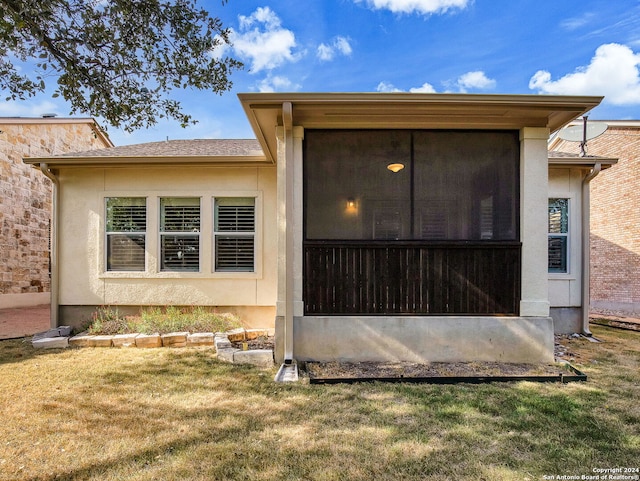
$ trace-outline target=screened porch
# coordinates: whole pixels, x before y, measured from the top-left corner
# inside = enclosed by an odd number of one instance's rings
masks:
[[[430,315],[518,315],[520,296],[521,245],[519,235],[519,140],[517,131],[441,130],[306,130],[304,144],[304,200],[303,295],[305,315],[333,315],[356,314],[379,315],[401,314]]]

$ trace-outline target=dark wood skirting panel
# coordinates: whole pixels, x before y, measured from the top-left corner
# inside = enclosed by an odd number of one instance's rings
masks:
[[[385,242],[306,241],[304,247],[304,293],[305,315],[369,314],[472,315],[518,315],[520,296],[521,243],[517,242],[500,243],[492,242],[458,242],[437,244]]]

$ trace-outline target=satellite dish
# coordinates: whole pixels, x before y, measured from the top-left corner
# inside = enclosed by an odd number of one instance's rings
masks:
[[[595,138],[603,134],[607,130],[608,126],[605,122],[591,122],[586,124],[586,127],[582,125],[578,125],[567,127],[559,131],[558,135],[561,139],[569,141],[577,141],[581,142]]]

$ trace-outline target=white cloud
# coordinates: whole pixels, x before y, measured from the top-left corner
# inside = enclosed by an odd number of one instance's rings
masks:
[[[352,52],[352,48],[350,44],[349,39],[341,36],[336,36],[329,45],[322,43],[319,46],[317,50],[317,57],[322,61],[330,61],[338,54],[345,56],[350,56]]]
[[[257,84],[258,91],[262,93],[275,92],[291,92],[300,90],[301,86],[292,82],[288,78],[281,76],[275,76],[269,75],[264,79]]]
[[[389,93],[406,92],[404,90],[397,88],[392,84],[388,82],[383,81],[378,84],[375,91]],[[409,91],[411,93],[436,93],[436,91],[432,85],[428,83],[424,83],[422,86],[418,87],[410,88]]]
[[[406,13],[435,14],[444,13],[453,9],[464,9],[474,0],[353,0],[357,3],[365,2],[370,8],[378,10],[385,9],[395,13]]]
[[[592,20],[596,19],[596,15],[591,12],[586,12],[579,16],[566,19],[561,22],[560,26],[568,30],[575,30],[584,27],[589,24]]]
[[[636,54],[628,46],[612,43],[602,45],[596,50],[595,55],[588,66],[578,68],[572,73],[566,75],[557,80],[552,80],[550,72],[543,70],[537,71],[530,80],[528,88],[547,94],[576,95],[605,95],[605,102],[617,105],[640,104],[640,54]]]
[[[383,81],[381,82],[380,82],[376,88],[376,91],[379,92],[391,93],[396,92],[403,92],[403,90],[396,88],[393,84]]]
[[[435,93],[436,91],[432,85],[428,83],[424,83],[421,87],[413,88],[409,89],[411,93]]]
[[[44,114],[53,113],[59,115],[67,115],[69,108],[65,114],[60,114],[61,107],[53,102],[46,100],[38,102],[30,101],[22,102],[14,101],[0,102],[0,116],[7,117],[40,117]]]
[[[230,37],[234,51],[241,59],[248,59],[251,63],[251,72],[256,73],[262,70],[271,70],[287,62],[295,62],[300,59],[303,53],[295,53],[296,41],[294,33],[290,30],[283,28],[279,17],[268,7],[260,7],[249,16],[239,16],[240,28],[238,32],[232,30]]]
[[[496,81],[487,77],[483,71],[471,71],[460,76],[457,81],[457,85],[461,93],[462,92],[467,92],[468,89],[478,89],[482,90],[495,88]]]

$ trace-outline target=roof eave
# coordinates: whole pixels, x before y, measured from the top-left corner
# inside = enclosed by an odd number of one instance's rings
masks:
[[[468,94],[358,93],[244,93],[238,95],[255,134],[269,159],[274,160],[278,154],[274,128],[282,124],[282,107],[285,102],[292,102],[294,125],[310,128],[426,129],[518,129],[524,127],[545,127],[553,131],[592,109],[600,103],[603,97],[582,96],[503,95]]]
[[[23,163],[37,167],[43,163],[52,168],[71,167],[123,167],[148,166],[159,166],[176,165],[185,166],[189,165],[236,166],[272,165],[264,156],[148,156],[140,156],[108,157],[100,156],[70,157],[59,156],[55,157],[28,157],[23,159]]]
[[[592,156],[588,157],[557,157],[549,156],[548,160],[549,166],[557,167],[590,168],[594,167],[597,163],[601,164],[602,169],[606,169],[614,165],[618,162],[618,159],[614,158]]]

